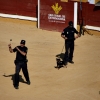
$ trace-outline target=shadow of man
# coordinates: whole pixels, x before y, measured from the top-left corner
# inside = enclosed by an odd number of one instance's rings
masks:
[[[14,75],[16,74],[12,74],[10,75],[2,75],[5,77],[11,77],[12,83],[13,81],[13,87],[14,85],[15,80]],[[26,83],[26,81],[24,81],[24,78],[23,80],[22,75],[19,75],[19,82]]]

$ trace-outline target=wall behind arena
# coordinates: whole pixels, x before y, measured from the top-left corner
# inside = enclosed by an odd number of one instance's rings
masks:
[[[69,24],[67,23],[71,20],[74,21],[74,16],[75,18],[74,11],[75,7],[74,6],[74,2],[72,1],[65,2],[61,2],[61,0],[40,0],[40,28],[50,30],[60,31],[60,33],[63,29],[64,28]],[[82,22],[82,17],[83,19],[83,25],[90,29],[97,30],[99,30],[100,32],[99,26],[100,28],[100,6],[95,6],[94,4],[90,4],[87,2],[82,2],[81,5],[81,10],[80,7],[80,2],[78,2],[78,9],[76,9],[78,13],[77,14],[78,18],[77,16],[77,23],[79,26]],[[54,10],[54,8],[51,7],[54,6],[56,10],[57,8],[58,10],[61,5],[62,8],[57,15],[56,12]],[[57,18],[61,18],[64,14],[65,18],[65,20],[57,20]],[[89,26],[94,26],[92,27],[88,27]]]
[[[58,31],[62,31],[64,27],[65,28],[67,26],[69,21],[72,20],[73,22],[74,18],[74,3],[72,2],[61,2],[61,0],[40,0],[40,28],[49,30]]]
[[[9,14],[17,15],[26,16],[33,17],[37,17],[37,4],[38,0],[0,0],[0,13]]]
[[[61,0],[40,0],[40,28],[49,30],[62,31],[62,29],[68,25],[68,21],[70,20],[74,20],[74,2],[73,2],[70,0],[67,1],[69,2],[61,2]],[[38,12],[37,10],[38,0],[0,0],[0,13],[7,14],[15,15],[16,18],[16,15],[25,16],[33,17],[28,19],[33,20],[35,19],[31,19],[34,17],[37,18],[37,14]],[[99,28],[100,26],[100,6],[96,6],[93,4],[89,4],[87,1],[86,3],[82,3],[82,15],[84,22],[83,24],[85,25],[94,26]],[[80,24],[81,20],[82,19],[81,16],[80,6],[80,2],[78,2],[78,16],[77,21],[78,19],[78,24]],[[58,7],[60,7],[61,5],[62,9],[58,12],[58,14],[55,13],[54,9],[52,9],[52,5],[57,6],[57,2],[58,3]],[[53,20],[53,17],[56,17],[54,16],[59,17],[63,19],[65,18],[65,20]],[[29,18],[23,18],[21,19],[26,19],[26,20]],[[34,20],[37,21],[37,19]]]
[[[78,3],[78,25],[80,21],[81,23],[82,20],[82,16],[83,18],[83,22],[84,20],[83,24],[86,25],[88,25],[98,27],[100,27],[100,6],[96,6],[93,4],[89,4],[88,2],[86,3],[82,3],[81,6],[82,10],[80,10],[80,3]]]

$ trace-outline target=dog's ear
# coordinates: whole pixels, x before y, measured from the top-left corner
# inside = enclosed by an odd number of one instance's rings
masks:
[[[56,58],[56,61],[60,61],[60,58]]]

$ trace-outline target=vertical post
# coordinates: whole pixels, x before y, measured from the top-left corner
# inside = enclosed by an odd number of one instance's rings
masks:
[[[38,0],[38,19],[37,17],[38,21],[37,19],[38,23],[38,28],[40,28],[40,0]]]
[[[78,7],[78,3],[76,2],[74,2],[74,26],[77,30],[77,15]]]

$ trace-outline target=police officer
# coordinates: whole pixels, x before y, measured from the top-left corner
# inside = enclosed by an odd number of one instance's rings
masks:
[[[25,40],[21,40],[20,45],[15,47],[16,48],[12,49],[11,44],[8,45],[10,53],[16,52],[16,58],[14,62],[16,67],[15,68],[15,73],[14,78],[15,76],[14,86],[17,90],[18,89],[19,83],[19,73],[22,68],[22,71],[26,80],[27,84],[30,85],[30,81],[27,67],[27,60],[28,62],[27,57],[27,53],[28,49],[25,45],[26,40],[25,42]]]
[[[64,38],[65,42],[65,55],[63,59],[64,65],[67,65],[68,62],[73,64],[74,63],[73,60],[74,44],[74,40],[79,37],[78,31],[73,27],[73,22],[71,21],[69,21],[68,25],[69,23],[69,26],[65,28],[61,34],[61,37]],[[76,34],[75,35],[75,33],[76,33]]]

